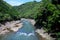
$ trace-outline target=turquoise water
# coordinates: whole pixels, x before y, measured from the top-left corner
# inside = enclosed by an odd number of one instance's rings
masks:
[[[4,37],[2,40],[38,40],[38,38],[35,33],[35,29],[32,24],[28,21],[26,20],[22,20],[21,22],[23,23],[23,27],[16,32],[14,33],[12,33]]]

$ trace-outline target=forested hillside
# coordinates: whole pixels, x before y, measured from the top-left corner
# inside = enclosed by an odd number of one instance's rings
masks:
[[[22,18],[33,18],[34,19],[37,15],[37,14],[39,11],[40,6],[40,2],[32,1],[34,2],[28,2],[19,6],[14,6],[15,10],[16,8],[20,14]]]
[[[31,18],[35,19],[37,15],[37,13],[40,11],[38,11],[40,6],[40,2],[36,2],[36,1],[26,3],[19,6],[14,6],[14,7],[2,0],[0,0],[0,22],[4,22],[13,20],[17,20],[21,18]]]
[[[0,0],[0,23],[3,22],[9,21],[12,20],[18,19],[19,15],[20,14],[16,11],[18,10],[16,10],[10,5],[4,1],[2,0]]]
[[[50,35],[51,33],[51,36],[55,37],[53,38],[58,38],[55,40],[60,40],[60,2],[59,4],[60,1],[58,0],[42,0],[42,2],[40,6],[40,10],[39,14],[43,14],[41,15],[42,16],[38,15],[36,21],[37,19],[37,22],[35,26],[39,26],[37,27],[39,28],[43,27]]]
[[[21,17],[28,18],[32,18],[36,20],[36,26],[35,24],[36,28],[42,28],[43,27],[46,31],[47,32],[50,34],[51,34],[52,37],[57,38],[57,40],[60,40],[60,36],[59,38],[60,34],[60,2],[59,4],[60,1],[58,0],[43,0],[40,2],[35,2],[37,1],[31,2],[29,2],[22,5],[15,7],[17,6],[13,7],[16,8],[19,12],[20,14],[21,12],[20,16],[21,14]]]
[[[43,0],[40,2],[35,2],[37,1],[31,2],[29,2],[19,6],[15,7],[21,14],[21,17],[28,18],[32,18],[36,20],[36,26],[35,24],[36,28],[42,28],[43,27],[46,31],[47,32],[50,34],[51,34],[52,37],[57,38],[57,40],[59,40],[60,36],[59,38],[60,32],[60,5],[59,0],[55,1],[56,0]]]

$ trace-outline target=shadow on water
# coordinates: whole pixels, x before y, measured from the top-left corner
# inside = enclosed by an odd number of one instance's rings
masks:
[[[1,36],[0,40],[38,40],[38,37],[36,36],[35,29],[32,24],[28,21],[26,20],[22,20],[23,26],[23,27],[16,32],[14,33],[10,33],[4,36],[3,39]]]

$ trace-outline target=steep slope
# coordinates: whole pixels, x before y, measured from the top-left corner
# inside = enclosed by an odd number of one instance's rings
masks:
[[[20,13],[21,17],[28,18],[35,18],[33,17],[37,14],[40,7],[40,2],[32,1],[34,2],[29,2],[21,5],[19,6],[14,6],[14,8],[18,10],[19,14],[20,12],[21,14]]]
[[[9,5],[5,2],[1,0],[0,1],[0,21],[2,21],[6,19],[6,17],[10,14],[8,14],[11,7],[10,5]]]
[[[16,17],[17,20],[17,16],[16,15],[20,14],[10,5],[4,1],[2,0],[0,0],[0,23],[5,21],[9,21],[15,19],[14,17]]]
[[[36,20],[38,21],[37,21],[35,26],[39,28],[43,27],[46,30],[46,32],[48,32],[48,34],[50,34],[53,38],[57,38],[56,40],[60,40],[60,4],[59,4],[60,1],[59,0],[42,0],[42,4],[40,8],[41,11],[39,12],[42,14],[41,16],[39,15]],[[57,1],[58,1],[58,2]],[[56,2],[57,2],[57,3]]]

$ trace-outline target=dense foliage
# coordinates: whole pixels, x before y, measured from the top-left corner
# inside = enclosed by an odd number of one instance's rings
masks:
[[[56,40],[60,40],[59,37],[60,39],[59,35],[60,37],[60,2],[59,4],[60,1],[58,0],[43,0],[40,2],[33,1],[35,2],[29,2],[22,5],[16,7],[15,5],[14,9],[15,8],[21,13],[21,17],[28,18],[32,18],[36,20],[36,26],[35,24],[36,28],[41,28],[42,27],[50,34],[52,35],[50,36],[54,36],[53,37],[58,39]]]
[[[60,1],[58,0],[42,0],[41,2],[37,2],[35,1],[26,3],[19,6],[15,6],[13,7],[5,2],[1,0],[0,1],[0,22],[2,22],[12,20],[16,20],[22,18],[31,18],[36,20],[36,25],[35,23],[36,28],[40,28],[43,27],[47,32],[51,34],[51,37],[53,34],[54,38],[57,38],[57,40],[60,40]]]
[[[16,10],[10,5],[4,1],[2,0],[0,0],[0,23],[3,22],[4,22],[17,19],[20,18],[19,15],[20,14],[16,11],[18,10]]]
[[[19,6],[14,6],[15,9],[19,11],[18,12],[20,13],[21,18],[30,18],[34,19],[37,15],[38,11],[40,7],[40,2],[32,1],[34,2],[29,2],[21,5]]]
[[[51,33],[51,37],[52,36],[55,38],[57,38],[57,40],[60,40],[60,2],[59,4],[60,1],[58,0],[42,0],[42,4],[39,6],[41,6],[40,9],[41,10],[40,13],[41,14],[43,15],[39,16],[41,15],[37,16],[37,19],[35,20],[38,20],[36,24],[39,25],[38,29],[39,28],[41,28],[42,27],[47,30],[48,33]],[[38,23],[39,23],[40,24],[38,24]]]

